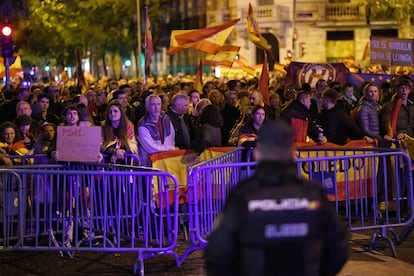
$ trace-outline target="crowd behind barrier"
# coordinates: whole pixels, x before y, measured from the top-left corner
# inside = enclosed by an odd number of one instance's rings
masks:
[[[0,242],[1,250],[38,251],[57,251],[62,254],[67,253],[71,256],[78,251],[111,252],[134,252],[138,253],[133,272],[143,275],[145,258],[160,254],[171,254],[178,260],[178,256],[174,251],[178,235],[178,189],[177,180],[172,174],[142,167],[95,164],[72,163],[61,165],[35,165],[4,168],[0,170],[1,190],[0,229],[1,233]],[[165,203],[165,207],[156,206],[155,200]],[[170,189],[174,191],[175,198],[170,202]],[[152,193],[157,184],[157,194]]]
[[[310,148],[306,149],[299,149],[300,154],[297,160],[298,176],[307,179],[311,179],[320,181],[338,213],[346,222],[351,231],[367,231],[372,232],[372,238],[370,244],[370,249],[374,249],[378,240],[382,238],[388,241],[394,256],[398,256],[392,239],[393,237],[398,244],[405,238],[397,235],[393,228],[406,226],[405,237],[412,229],[414,214],[411,161],[408,155],[400,151],[374,148],[360,149],[347,149]],[[217,163],[212,160],[203,165],[192,167],[189,172],[189,192],[190,230],[190,239],[193,245],[184,255],[183,259],[195,250],[204,248],[208,241],[208,235],[212,230],[215,221],[224,206],[229,190],[241,180],[253,174],[256,166],[256,162],[238,162],[230,164]],[[393,234],[391,239],[387,233]],[[313,153],[322,153],[317,156]]]
[[[96,163],[70,163],[51,165],[25,165],[6,167],[0,170],[1,180],[1,245],[3,250],[52,250],[73,255],[75,251],[138,252],[138,257],[133,271],[143,273],[143,259],[158,254],[171,254],[179,265],[195,250],[203,249],[208,241],[208,237],[230,191],[238,182],[254,173],[256,162],[243,162],[245,148],[213,148],[208,158],[191,163],[179,164],[180,170],[184,170],[186,176],[183,180],[171,173],[154,168]],[[413,190],[410,157],[399,150],[381,149],[372,147],[348,148],[311,147],[298,149],[298,177],[320,180],[339,215],[343,217],[351,231],[372,231],[370,249],[375,248],[378,239],[383,238],[387,240],[395,256],[397,256],[390,233],[397,242],[404,240],[392,230],[396,227],[407,226],[404,235],[408,235],[413,223]],[[153,157],[154,163],[163,160],[163,169],[181,163],[186,154],[194,154],[184,151],[173,151],[170,155],[166,152]],[[174,250],[179,236],[179,223],[188,222],[188,233],[191,246],[181,257]],[[137,156],[130,155],[128,163]],[[186,187],[185,194],[180,190]]]

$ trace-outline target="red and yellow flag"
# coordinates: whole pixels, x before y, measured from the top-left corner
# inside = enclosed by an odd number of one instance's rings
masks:
[[[253,16],[253,12],[252,7],[250,2],[249,6],[247,18],[246,23],[247,21],[247,33],[248,37],[257,47],[262,49],[266,51],[271,55],[273,55],[271,51],[271,45],[269,45],[266,39],[260,34],[258,26]]]
[[[224,45],[217,54],[214,55],[210,54],[206,56],[205,60],[205,64],[208,65],[213,66],[217,66],[221,65],[223,66],[232,67],[232,65],[235,60],[236,56],[237,56],[240,49],[240,47],[238,46]]]
[[[19,77],[23,78],[23,70],[20,56],[16,56],[16,58],[13,64],[10,65],[9,69],[10,74],[10,78]],[[5,70],[4,61],[3,57],[0,57],[0,78],[6,77],[5,76]]]
[[[170,38],[170,46],[168,52],[171,55],[179,52],[184,49],[191,48],[196,49],[209,54],[214,54],[218,53],[230,34],[233,30],[235,26],[231,26],[219,31],[218,31],[213,35],[204,39],[196,41],[196,38],[192,39],[196,42],[184,43],[184,44],[177,42],[177,37],[183,38],[182,34],[183,35],[193,34],[194,36],[194,31],[200,31],[198,30],[172,30]]]
[[[148,7],[146,7],[146,13],[145,32],[145,36],[144,40],[145,44],[144,43],[145,51],[145,67],[146,69],[150,67],[151,61],[151,59],[154,53],[152,36],[150,22],[148,12]]]
[[[235,19],[226,22],[222,24],[210,27],[200,29],[188,30],[190,31],[176,36],[177,43],[180,45],[197,42],[200,41],[204,40],[236,24],[240,19]]]
[[[194,88],[201,93],[202,93],[203,81],[202,77],[203,75],[203,66],[201,58],[200,60],[196,76],[195,85],[194,83]]]
[[[263,99],[266,104],[269,105],[269,86],[268,84],[269,80],[269,76],[268,67],[269,67],[267,59],[267,54],[264,54],[264,59],[262,67],[262,70],[259,83],[259,89],[263,96]]]

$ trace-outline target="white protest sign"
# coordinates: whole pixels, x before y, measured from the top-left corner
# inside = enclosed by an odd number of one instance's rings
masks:
[[[95,126],[91,127],[89,126],[57,126],[57,150],[59,154],[59,161],[66,161],[89,162],[97,162],[100,151],[101,137],[101,126]]]

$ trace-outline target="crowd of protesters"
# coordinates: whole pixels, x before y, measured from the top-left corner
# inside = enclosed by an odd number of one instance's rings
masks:
[[[102,126],[101,152],[105,162],[115,162],[124,158],[125,153],[136,154],[142,158],[144,165],[150,165],[148,156],[152,153],[177,149],[194,149],[199,156],[207,147],[220,146],[254,146],[257,133],[265,120],[283,119],[293,126],[296,132],[294,142],[329,142],[342,145],[353,139],[364,139],[371,144],[377,141],[380,147],[389,147],[392,141],[414,136],[413,80],[406,76],[401,76],[381,85],[365,82],[356,87],[348,83],[329,82],[323,79],[318,80],[315,87],[305,83],[300,88],[285,85],[283,80],[271,79],[269,83],[269,100],[264,99],[263,94],[258,87],[258,79],[221,79],[213,78],[206,81],[200,91],[195,89],[193,80],[173,78],[154,80],[145,87],[140,81],[112,80],[93,84],[83,91],[77,87],[57,83],[35,84],[30,87],[24,87],[17,84],[8,89],[3,88],[1,93],[0,116],[0,165],[10,165],[14,162],[9,156],[21,155],[44,154],[59,161],[59,154],[56,150],[56,138],[57,126]]]

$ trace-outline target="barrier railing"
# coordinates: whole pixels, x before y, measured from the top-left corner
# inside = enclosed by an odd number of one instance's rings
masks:
[[[382,238],[387,240],[394,256],[398,256],[392,240],[386,235],[389,231],[399,243],[399,238],[394,230],[395,227],[408,226],[413,222],[413,190],[410,157],[401,151],[387,151],[383,152],[379,149],[346,149],[334,150],[324,149],[325,154],[312,147],[312,151],[318,152],[318,156],[312,157],[312,153],[304,149],[300,150],[297,162],[298,176],[309,179],[320,181],[324,187],[325,191],[335,207],[338,214],[343,217],[351,231],[373,231],[372,238],[370,244],[370,249],[374,248],[378,239]],[[202,248],[206,245],[209,234],[212,230],[214,221],[222,210],[229,192],[240,181],[254,172],[256,163],[209,162],[192,167],[189,171],[189,186],[188,197],[189,201],[190,235],[193,246],[186,251],[182,257],[183,260],[194,251]]]
[[[174,250],[178,237],[178,186],[176,178],[172,174],[148,168],[125,166],[113,166],[102,164],[91,164],[73,163],[69,165],[29,166],[0,169],[1,180],[0,193],[1,206],[0,213],[0,250],[41,251],[57,251],[71,255],[78,251],[111,252],[138,252],[138,257],[134,267],[134,272],[144,273],[144,259],[155,255],[164,254],[172,255],[178,263],[178,257]],[[175,196],[171,202],[171,190]]]
[[[188,174],[187,180],[188,188],[187,196],[189,223],[189,238],[193,246],[190,247],[183,255],[180,262],[182,262],[193,252],[204,247],[206,243],[205,237],[211,230],[214,220],[222,209],[224,205],[227,195],[242,177],[249,173],[249,170],[241,171],[238,166],[234,166],[242,161],[242,156],[243,148],[236,148],[232,150],[205,161],[196,164],[188,168],[187,174]],[[209,168],[213,166],[221,166],[220,174],[210,174],[202,170],[204,168]],[[243,162],[240,167],[246,165]],[[212,183],[220,184],[215,186]]]

